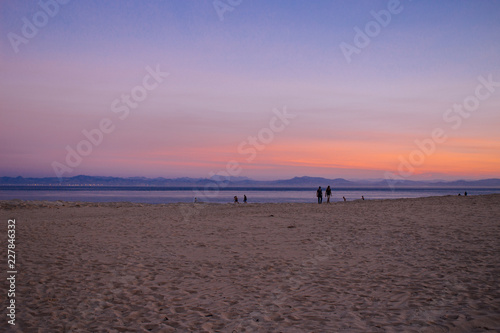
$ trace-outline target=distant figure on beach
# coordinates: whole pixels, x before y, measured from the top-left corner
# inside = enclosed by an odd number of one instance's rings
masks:
[[[244,203],[247,203],[247,198],[245,194],[244,197]]]
[[[195,196],[194,200],[194,203],[197,203],[197,198]]]
[[[344,202],[346,202],[346,199],[344,195],[343,198]]]
[[[459,193],[458,196],[461,196],[461,193]]]
[[[365,196],[362,196],[362,200],[365,200],[364,197]]]
[[[322,202],[323,193],[322,192],[321,186],[320,185],[317,191],[316,195],[318,199],[318,204],[321,204]]]
[[[467,191],[465,191],[464,196],[467,196]]]
[[[325,191],[325,195],[327,198],[327,203],[330,203],[331,189],[329,185]]]
[[[234,203],[240,203],[238,201],[238,197],[236,196],[234,196]]]

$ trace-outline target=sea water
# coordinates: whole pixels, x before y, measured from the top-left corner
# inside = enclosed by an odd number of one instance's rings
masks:
[[[223,188],[207,191],[203,189],[172,187],[135,187],[125,186],[121,187],[73,186],[0,186],[0,200],[10,200],[14,199],[29,200],[101,202],[126,202],[158,204],[163,203],[192,203],[196,196],[197,202],[225,203],[234,202],[234,196],[238,196],[239,202],[243,202],[243,196],[246,195],[249,203],[312,203],[317,202],[316,193],[316,188]],[[464,194],[464,189],[454,188],[404,188],[394,189],[387,188],[333,188],[331,201],[336,202],[343,201],[344,196],[347,201],[358,200],[363,196],[366,200],[377,199],[415,198],[422,197],[439,196]],[[500,193],[500,188],[467,188],[468,195],[476,195],[496,193]],[[322,202],[327,202],[325,197]]]

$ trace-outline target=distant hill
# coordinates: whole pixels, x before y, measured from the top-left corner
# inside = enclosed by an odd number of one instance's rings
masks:
[[[387,187],[431,187],[435,188],[444,187],[454,187],[466,189],[476,187],[495,187],[500,188],[500,179],[495,178],[470,181],[465,180],[451,181],[420,181],[400,180],[390,181],[382,179],[376,180],[362,180],[350,181],[342,178],[330,179],[319,177],[296,177],[284,180],[262,181],[253,180],[245,177],[232,177],[228,179],[222,177],[202,178],[192,178],[186,177],[170,179],[161,177],[157,178],[135,177],[124,178],[118,177],[109,177],[80,175],[73,177],[65,177],[60,180],[56,177],[36,178],[12,177],[0,177],[0,185],[4,186],[13,185],[45,185],[114,186],[161,186],[165,187],[172,186],[199,187],[211,184],[224,184],[224,186],[255,187],[303,187],[332,186],[333,188],[346,187],[376,187],[380,188]]]
[[[480,187],[490,187],[495,186],[500,187],[500,179],[490,178],[492,179],[486,179],[473,181],[469,181],[461,180],[449,182],[441,182],[433,183],[433,185],[440,186],[462,186],[462,187],[470,185]]]
[[[329,185],[338,187],[343,186],[352,186],[356,183],[340,178],[334,179],[328,179],[320,177],[309,177],[305,176],[303,177],[295,177],[291,179],[286,180],[282,180],[272,181],[275,185],[298,186],[323,186],[325,187]]]
[[[446,181],[418,181],[404,180],[398,181],[386,180],[382,180],[373,184],[377,186],[381,186],[390,184],[395,187],[431,187],[435,188],[444,187],[455,187],[459,188],[476,187],[500,187],[500,179],[492,178],[491,179],[475,180],[468,180]]]

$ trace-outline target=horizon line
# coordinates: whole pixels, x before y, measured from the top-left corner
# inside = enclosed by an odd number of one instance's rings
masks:
[[[496,177],[480,178],[458,178],[450,180],[436,178],[420,180],[410,179],[389,179],[381,177],[382,178],[342,178],[344,177],[329,178],[322,176],[294,176],[289,178],[261,180],[243,176],[232,176],[228,177],[215,175],[211,177],[199,177],[185,176],[171,177],[159,176],[155,177],[139,176],[130,176],[126,177],[122,176],[108,176],[98,175],[96,176],[81,174],[76,176],[66,177],[60,177],[60,179],[71,179],[79,177],[102,178],[132,179],[137,178],[141,178],[147,180],[163,179],[168,180],[190,179],[197,180],[213,180],[219,177],[220,181],[251,181],[262,182],[285,181],[300,178],[319,178],[327,180],[342,180],[354,182],[365,181],[378,181],[399,182],[407,181],[414,182],[448,182],[465,181],[470,182],[474,181],[495,180],[500,180],[500,176]],[[59,178],[55,176],[48,176],[38,177],[17,175],[19,176],[0,176],[0,178],[12,178],[35,179],[42,179]]]

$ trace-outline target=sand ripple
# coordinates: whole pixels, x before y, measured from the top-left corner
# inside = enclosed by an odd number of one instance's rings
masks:
[[[500,195],[361,201],[327,205],[303,204],[198,205],[193,204],[145,205],[123,203],[103,204],[10,201],[0,203],[2,221],[14,217],[17,221],[17,249],[19,256],[18,293],[18,324],[14,330],[2,321],[0,329],[19,332],[467,332],[500,331]]]

